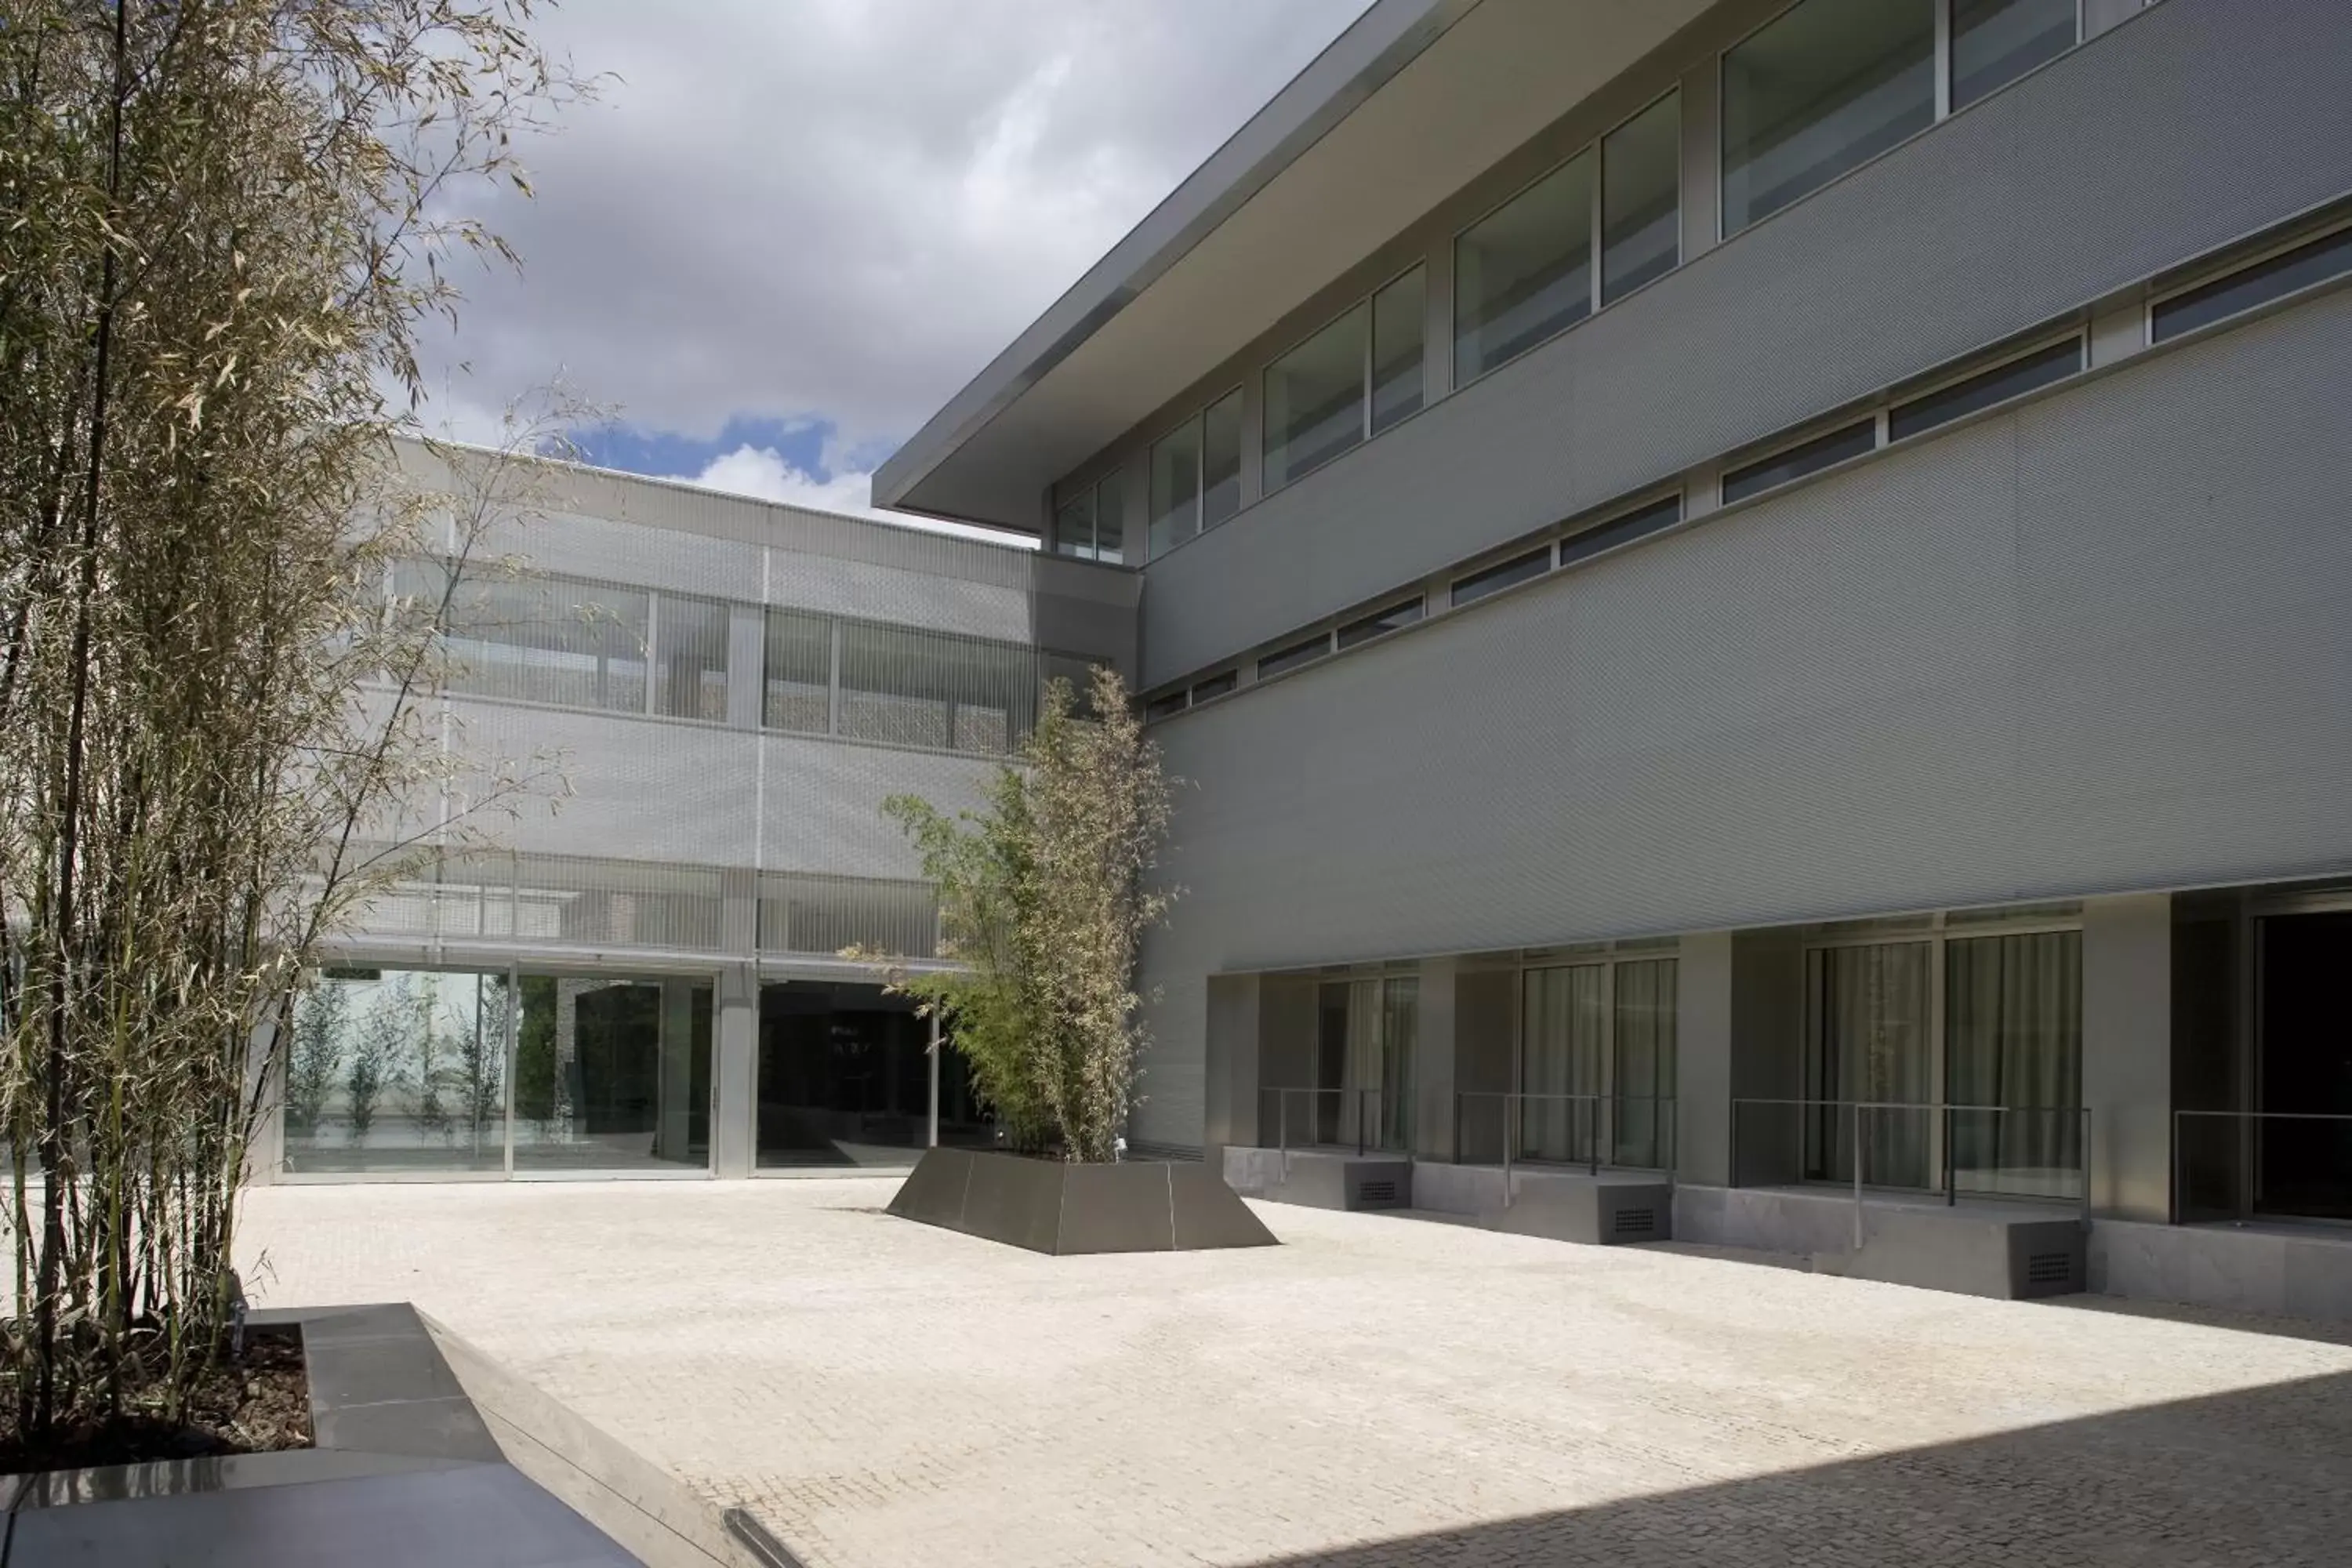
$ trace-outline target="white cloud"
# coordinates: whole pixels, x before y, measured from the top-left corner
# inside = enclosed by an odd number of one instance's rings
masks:
[[[690,482],[717,491],[997,542],[1034,547],[1034,542],[953,523],[920,520],[872,508],[870,472],[835,470],[831,479],[820,479],[786,459],[773,447],[758,447],[745,444],[711,460]]]
[[[927,417],[1363,8],[1369,0],[718,0],[655,6],[643,0],[571,0],[535,24],[583,73],[617,72],[598,103],[572,113],[561,133],[526,149],[539,198],[479,192],[471,205],[524,255],[526,272],[473,278],[457,339],[436,345],[441,361],[472,367],[458,395],[492,410],[564,367],[573,387],[638,427],[711,440],[729,416],[814,416],[834,422],[863,469]]]

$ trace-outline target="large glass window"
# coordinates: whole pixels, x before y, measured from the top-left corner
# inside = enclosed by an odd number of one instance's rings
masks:
[[[1588,1159],[1596,1130],[1608,1021],[1606,963],[1592,963],[1528,971],[1524,978],[1517,1157],[1579,1163]]]
[[[1947,1094],[1952,1179],[1960,1189],[2028,1195],[2073,1196],[2079,1194],[2081,1075],[2081,936],[2072,931],[1956,939],[1947,943],[1946,1028]]]
[[[762,723],[769,728],[820,734],[828,732],[831,726],[831,689],[834,623],[830,617],[772,607],[767,611],[765,635],[765,684]]]
[[[1096,560],[1096,499],[1094,488],[1089,485],[1064,501],[1055,510],[1054,552],[1084,560]]]
[[[448,689],[457,692],[641,713],[646,710],[650,596],[646,591],[601,586],[550,577],[467,576],[450,595],[446,630],[453,668]],[[411,563],[395,573],[395,592],[403,598],[427,606],[440,603],[447,570],[437,563]]]
[[[1951,0],[1951,67],[1950,106],[1955,111],[1982,98],[2034,68],[2065,52],[2077,42],[2079,0]]]
[[[1640,1168],[1670,1169],[1675,1164],[1674,1098],[1676,1094],[1678,961],[1671,957],[1621,962],[1613,967],[1613,996],[1611,1125],[1615,1163]]]
[[[1359,444],[1365,437],[1363,406],[1369,309],[1360,304],[1275,362],[1265,373],[1265,486],[1271,491]]]
[[[1932,1051],[1932,942],[1916,942],[1813,949],[1806,954],[1809,1035],[1807,1100],[1815,1102],[1805,1118],[1805,1173],[1811,1180],[1851,1181],[1858,1156],[1865,1184],[1922,1188],[1931,1185],[1931,1147],[1937,1125]]]
[[[1201,524],[1202,419],[1197,416],[1153,446],[1150,456],[1150,517],[1148,541],[1150,556],[1154,559],[1197,534]]]
[[[508,1035],[513,1009],[506,974],[347,968],[328,971],[297,1004],[283,1095],[284,1166],[292,1173],[496,1172],[504,1169]]]
[[[1035,655],[1026,648],[904,627],[846,623],[842,626],[838,732],[845,737],[899,744],[1001,754],[1013,748],[1034,725],[1038,682]]]
[[[1094,560],[1108,563],[1121,564],[1126,559],[1126,540],[1129,523],[1132,480],[1128,470],[1120,469],[1101,479],[1096,487]]]
[[[1461,385],[1565,329],[1591,312],[1592,292],[1592,208],[1595,158],[1589,150],[1549,174],[1460,236],[1455,246],[1455,381]]]
[[[1935,0],[1803,0],[1727,53],[1723,61],[1723,228],[1727,237],[1795,201],[1932,123],[1936,116]]]
[[[912,1004],[873,985],[795,983],[764,985],[761,992],[756,1157],[760,1166],[907,1164],[929,1141],[930,1101],[929,1023],[915,1015]],[[964,1059],[949,1045],[942,1047],[939,1065],[940,1142],[985,1142],[989,1131],[970,1088]]]
[[[1424,271],[1418,268],[1374,295],[1372,305],[1372,356],[1370,432],[1376,436],[1422,408],[1424,391],[1423,352],[1427,306]]]
[[[1203,414],[1202,531],[1213,528],[1231,519],[1240,510],[1242,453],[1242,395],[1238,390],[1211,405]]]
[[[724,603],[661,595],[656,617],[654,710],[660,714],[716,721],[727,719],[730,611]]]
[[[1681,258],[1679,203],[1681,149],[1679,91],[1672,92],[1610,134],[1602,142],[1602,304],[1606,304],[1673,269]]]
[[[521,1171],[661,1169],[709,1165],[712,987],[688,980],[590,979],[525,973],[520,977],[514,1084],[514,1166]]]

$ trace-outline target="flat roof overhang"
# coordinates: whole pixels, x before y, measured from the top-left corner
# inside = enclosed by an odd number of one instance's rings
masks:
[[[1713,0],[1379,0],[883,465],[873,479],[876,505],[1036,534],[1045,488],[1097,453],[1696,17]]]

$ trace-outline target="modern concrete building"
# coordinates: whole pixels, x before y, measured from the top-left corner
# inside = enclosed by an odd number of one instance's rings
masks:
[[[933,419],[877,477],[879,503],[1033,533],[1105,599],[1139,595],[1139,688],[1183,793],[1167,874],[1190,890],[1145,963],[1159,1001],[1137,1140],[1205,1151],[1243,1184],[1337,1203],[1420,1202],[1561,1235],[1680,1237],[1814,1252],[1833,1268],[2020,1295],[2080,1285],[2306,1313],[2352,1313],[2352,15],[2333,0],[1381,0]]]
[[[949,810],[969,805],[1035,717],[1043,680],[1104,660],[1131,670],[1137,581],[1014,545],[979,542],[564,465],[538,464],[523,506],[500,484],[474,560],[522,565],[461,573],[452,611],[459,679],[433,713],[463,763],[415,826],[425,837],[497,845],[440,853],[425,875],[375,901],[299,1013],[272,1173],[280,1180],[739,1174],[839,1164],[904,1164],[932,1138],[986,1137],[954,1054],[929,1052],[928,1027],[839,952],[852,944],[935,962],[936,909],[913,850],[879,807],[888,795],[913,792]],[[446,579],[437,557],[394,572],[387,597],[436,604]],[[408,453],[430,489],[452,489],[430,452]]]

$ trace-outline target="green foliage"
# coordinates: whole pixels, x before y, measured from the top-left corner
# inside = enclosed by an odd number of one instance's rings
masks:
[[[328,982],[318,984],[304,995],[295,1013],[294,1041],[289,1054],[284,1104],[284,1128],[289,1139],[312,1137],[341,1063],[343,1036],[349,1022],[349,992],[342,984]]]
[[[942,1014],[971,1066],[973,1085],[1016,1149],[1078,1161],[1108,1161],[1133,1103],[1138,1056],[1147,1041],[1132,979],[1141,935],[1163,918],[1174,893],[1146,885],[1171,816],[1171,785],[1114,670],[1097,667],[1088,696],[1092,718],[1078,717],[1067,682],[1050,682],[1040,721],[1014,763],[999,769],[982,811],[950,817],[919,796],[895,795],[883,806],[920,850],[926,877],[940,889],[945,955],[964,966],[956,972],[894,972],[892,985]]]
[[[552,977],[527,975],[520,978],[520,1014],[516,1058],[515,1113],[519,1118],[544,1123],[553,1121],[557,1113],[556,982]]]

